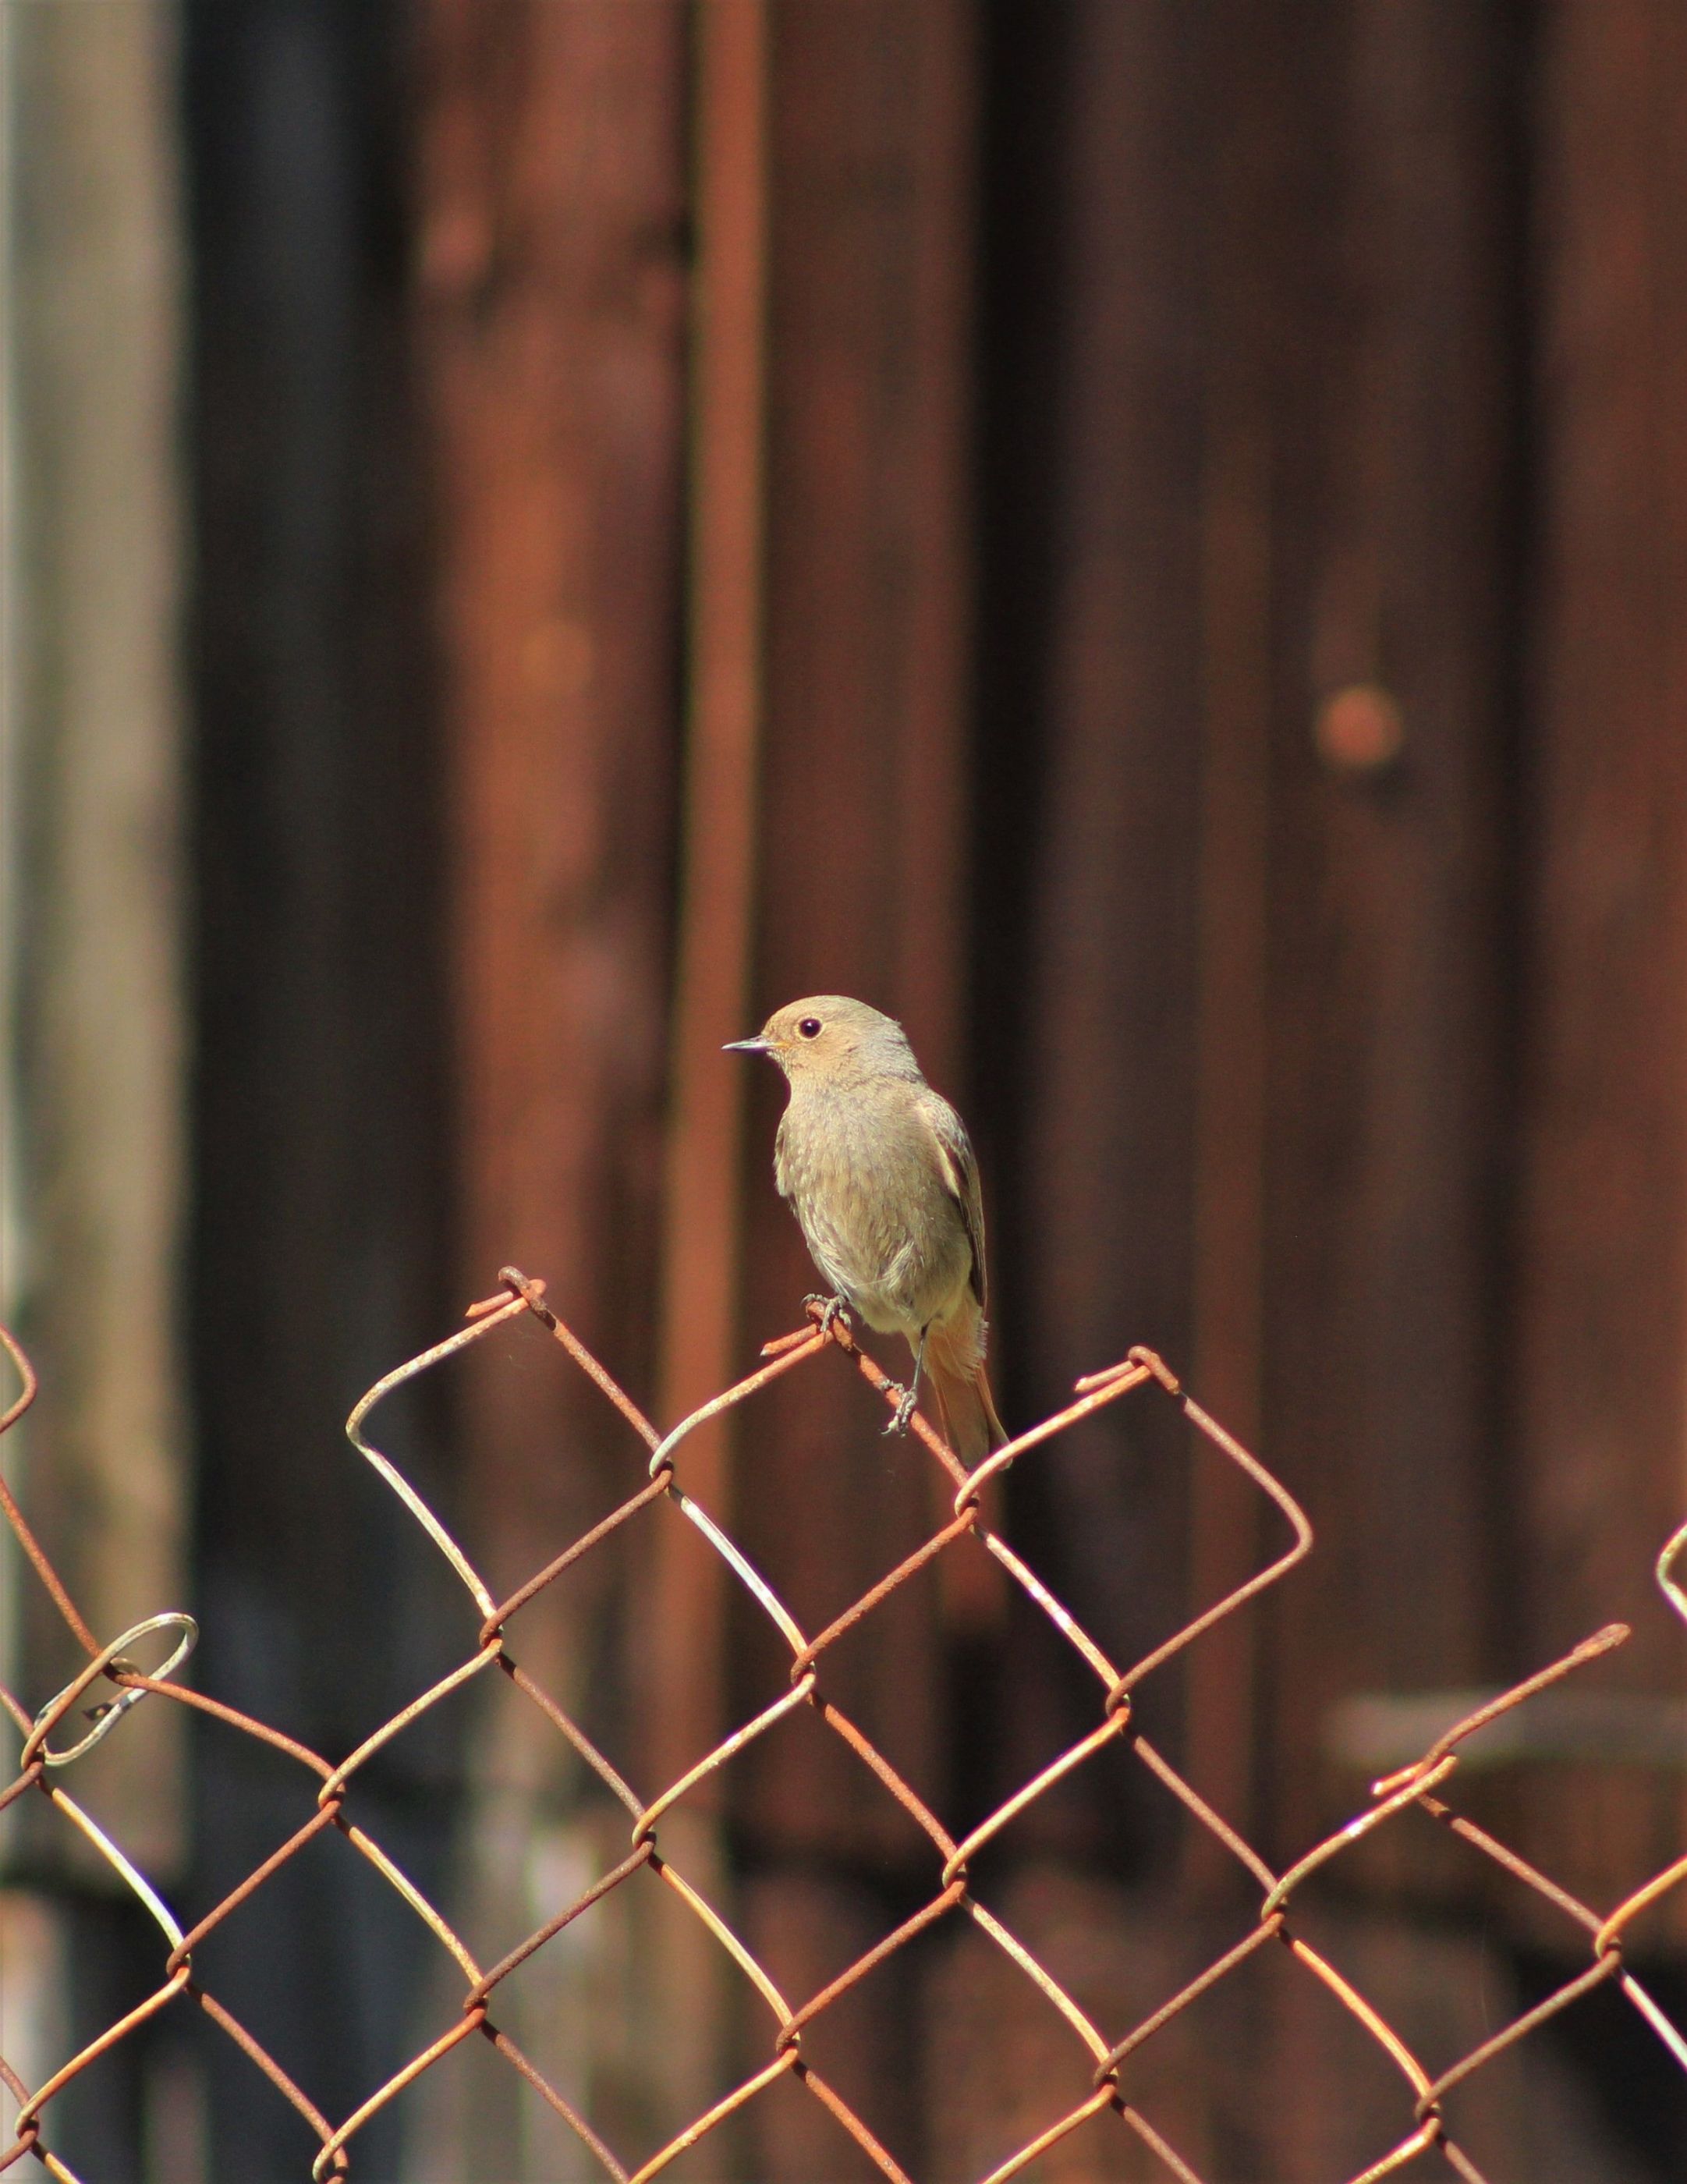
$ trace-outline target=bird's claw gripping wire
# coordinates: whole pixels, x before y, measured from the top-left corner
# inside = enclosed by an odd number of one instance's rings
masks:
[[[918,1392],[917,1385],[907,1387],[892,1382],[883,1391],[888,1396],[894,1393],[898,1400],[894,1413],[883,1429],[884,1435],[905,1435],[916,1407]]]
[[[804,1300],[805,1308],[821,1307],[816,1326],[822,1335],[830,1334],[834,1321],[841,1318],[847,1332],[852,1329],[852,1322],[845,1300],[841,1295],[823,1295],[819,1293],[810,1293]]]

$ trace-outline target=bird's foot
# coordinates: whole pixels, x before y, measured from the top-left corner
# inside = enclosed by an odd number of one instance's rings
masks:
[[[887,1395],[894,1393],[898,1398],[895,1409],[883,1432],[885,1435],[905,1435],[917,1404],[917,1389],[913,1387],[904,1388],[900,1384],[890,1383],[884,1391]]]
[[[834,1322],[841,1318],[846,1330],[849,1330],[852,1324],[845,1301],[841,1295],[825,1295],[814,1292],[804,1299],[805,1307],[821,1306],[817,1323],[819,1332],[822,1334],[829,1334]]]

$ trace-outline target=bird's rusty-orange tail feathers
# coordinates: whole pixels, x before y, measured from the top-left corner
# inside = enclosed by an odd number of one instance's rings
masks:
[[[944,1343],[935,1329],[927,1344],[924,1373],[933,1396],[940,1432],[969,1470],[1010,1439],[996,1411],[984,1363],[966,1353],[971,1347]]]

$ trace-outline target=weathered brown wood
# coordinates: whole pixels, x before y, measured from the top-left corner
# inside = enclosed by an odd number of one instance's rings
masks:
[[[1528,810],[1515,758],[1524,345],[1517,101],[1529,13],[1504,0],[1262,12],[1244,0],[431,0],[420,76],[422,330],[437,516],[463,1295],[514,1257],[671,1417],[793,1319],[814,1284],[770,1178],[772,1073],[713,1050],[804,990],[838,986],[903,1015],[931,1072],[977,1125],[995,1244],[995,1346],[1011,1423],[1057,1403],[1075,1373],[1146,1338],[1302,1492],[1320,1549],[1280,1597],[1155,1678],[1144,1709],[1205,1788],[1281,1859],[1356,1807],[1322,1751],[1330,1708],[1353,1689],[1461,1684],[1529,1665],[1615,1612],[1641,1619],[1638,1682],[1679,1675],[1645,1568],[1679,1497],[1682,791],[1676,86],[1687,72],[1671,0],[1562,0],[1549,13],[1534,186],[1543,193],[1546,554],[1533,604],[1540,765]],[[331,825],[255,836],[285,849],[252,1043],[209,1181],[273,1131],[261,1188],[242,1182],[270,1285],[240,1318],[234,1383],[255,1358],[266,1413],[212,1407],[241,1452],[242,1552],[265,1525],[303,1558],[327,1462],[305,1457],[292,1384],[404,1315],[356,1322],[299,1298],[354,1220],[391,1112],[346,1067],[360,1022],[333,959],[382,894]],[[1040,2123],[1055,2080],[1088,2074],[1070,2030],[974,1930],[870,1981],[813,2048],[844,2087],[883,2102],[898,2150],[976,2176]],[[1124,1658],[1233,1580],[1266,1536],[1214,1465],[1193,1473],[1170,1407],[1126,1407],[1012,1482],[1016,1524],[1061,1590]],[[835,1358],[807,1368],[685,1464],[812,1629],[933,1523],[927,1468]],[[1005,1791],[1094,1718],[997,1603],[922,1580],[827,1658],[825,1685],[949,1817]],[[735,1912],[797,2000],[905,1910],[933,1860],[877,1783],[800,1711],[699,1800],[725,1810],[744,1885]],[[1136,2066],[1205,2173],[1351,2173],[1400,2088],[1280,1953]],[[1148,2006],[1201,1961],[1208,1929],[1167,1908],[1176,1814],[1117,1752],[1008,1831],[985,1886],[1103,2021]],[[688,1953],[641,1895],[601,1908],[511,1983],[511,2026],[566,2053],[627,2152],[693,2115],[719,2086],[712,1943]],[[464,1503],[476,1552],[513,1580],[626,1488],[638,1452],[537,1336],[466,1375]],[[782,1688],[785,1663],[669,1510],[631,1680],[650,1713],[617,1756],[665,1775]],[[530,1925],[608,1839],[518,1711],[473,1745],[476,1937]],[[1679,1795],[1542,1776],[1529,1842],[1552,1868],[1606,1901],[1679,1845]],[[1368,1911],[1331,1945],[1437,2054],[1489,2031],[1465,1944]],[[566,1701],[600,1703],[627,1666],[611,1556],[533,1613],[517,1648]],[[315,816],[312,786],[396,811],[391,730],[365,770],[341,707],[280,708],[273,809]],[[1554,2140],[1600,2175],[1533,2056],[1471,2090],[1473,2145]],[[533,2167],[514,2081],[489,2072],[431,2149],[437,2171]],[[806,2177],[835,2142],[793,2088],[742,2120],[755,2175]],[[694,428],[688,772],[682,811],[681,554],[686,404]],[[715,1814],[676,1814],[664,1847],[727,1900]],[[1522,1221],[1508,1226],[1515,1022],[1529,1019]],[[1147,2173],[1123,2135],[1059,2151],[1051,2176]],[[1373,1897],[1406,1869],[1403,1825],[1338,1869]],[[348,1525],[309,1563],[313,1602],[350,1591],[359,1553]],[[1539,847],[1518,986],[1513,859]],[[688,209],[699,217],[704,319],[683,313]],[[637,1964],[601,2010],[581,1965]],[[226,716],[247,663],[225,644],[215,696]]]
[[[756,866],[756,800],[762,728],[768,20],[763,0],[723,0],[692,14],[693,217],[697,248],[688,368],[691,435],[686,721],[660,1273],[660,1421],[670,1427],[737,1378],[743,1237],[741,1157],[749,1082],[721,1046],[749,1028]],[[641,1757],[652,1792],[680,1777],[726,1730],[729,1580],[724,1565],[682,1520],[647,1533],[634,1656],[642,1713]],[[671,1928],[647,2012],[648,2032],[665,2054],[664,2076],[697,2109],[714,2098],[728,2004],[726,1970],[715,1942],[694,1920]],[[718,1786],[713,1786],[667,1819],[664,1852],[715,1901],[725,1874]],[[732,1524],[733,1421],[710,1424],[683,1444],[679,1468],[685,1493],[721,1521]]]
[[[1060,70],[1045,217],[1066,238],[1066,272],[1045,309],[1056,363],[1042,406],[1021,410],[1011,386],[997,396],[1002,428],[1029,437],[1036,471],[994,521],[1023,522],[1046,494],[1034,560],[996,577],[998,612],[1022,612],[1048,586],[1023,719],[994,733],[1030,738],[1037,764],[999,841],[1029,889],[1026,938],[993,922],[990,939],[1017,975],[989,979],[992,1034],[1012,1052],[1019,1086],[1009,1164],[1001,1306],[1018,1368],[1011,1382],[1023,1420],[1058,1407],[1075,1379],[1147,1340],[1185,1365],[1189,1357],[1199,766],[1203,709],[1201,480],[1202,131],[1189,127],[1203,64],[1198,18],[1172,4],[1118,8],[1100,1],[1072,10]],[[1029,1464],[1016,1484],[1019,1511],[1064,1595],[1120,1659],[1139,1658],[1183,1618],[1186,1474],[1169,1412],[1108,1412]],[[1108,1758],[1073,1790],[1089,1825],[1136,1830],[1151,1808]],[[1024,1779],[1055,1750],[1055,1685],[1023,1695],[1024,1743],[998,1758],[1005,1782]],[[1022,239],[1020,276],[1034,280],[1045,242],[1034,227]],[[1027,1826],[1050,1825],[1056,1800]]]
[[[678,641],[683,270],[683,11],[676,4],[472,5],[443,0],[431,10],[423,90],[420,260],[422,333],[437,447],[443,684],[452,843],[453,977],[459,1032],[464,1279],[482,1289],[510,1260],[548,1275],[559,1307],[636,1389],[649,1388],[666,1016],[666,965]],[[524,1552],[582,1515],[591,1470],[583,1451],[604,1446],[599,1399],[504,1370],[484,1373],[472,1398],[477,1493]],[[563,1426],[581,1456],[565,1464],[548,1455]]]
[[[659,1376],[660,1251],[681,677],[688,20],[679,2],[438,0],[426,10],[420,81],[419,328],[434,450],[440,694],[445,755],[462,1297],[486,1292],[506,1262],[546,1276],[557,1308],[648,1407]],[[642,1479],[643,1449],[592,1388],[527,1328],[478,1353],[462,1388],[466,1536],[500,1588],[530,1574]],[[472,1735],[478,1853],[458,1883],[477,1928],[515,1935],[532,1924],[529,1883],[499,1841],[548,1842],[564,1870],[599,1869],[603,1849],[560,1741],[535,1741],[535,1721],[483,1713]],[[606,1668],[630,1687],[640,1626],[620,1610],[627,1541],[590,1560],[514,1637],[522,1664],[610,1741],[635,1782],[647,1772],[636,1724],[604,1718]],[[713,2010],[693,2007],[691,2043],[640,2081],[622,2125],[656,2142],[707,2103]],[[464,2170],[487,2159],[511,2177],[543,2158],[520,2126],[522,2089],[501,2073],[452,2125]],[[597,1914],[649,1980],[626,2008],[655,2036],[660,2009],[700,1999],[662,1938],[641,1946],[632,1897]],[[578,1963],[558,1951],[537,1975],[528,2008],[537,2039],[577,2006]],[[576,2062],[587,2083],[618,2072],[617,2036],[606,2021]],[[527,2020],[515,1993],[506,2014],[519,2040]]]
[[[1614,1617],[1633,1622],[1635,1639],[1601,1674],[1603,1685],[1680,1690],[1687,1646],[1650,1585],[1651,1561],[1682,1514],[1687,1400],[1687,742],[1681,731],[1687,661],[1678,590],[1687,547],[1687,398],[1678,364],[1687,326],[1679,271],[1687,237],[1687,20],[1665,0],[1601,7],[1568,1],[1545,12],[1536,174],[1540,193],[1542,531],[1531,652],[1534,856],[1526,903],[1531,1023],[1518,1268],[1519,1615],[1532,1658],[1544,1658]],[[1679,1787],[1636,1774],[1600,1785],[1556,1771],[1542,1781],[1531,1814],[1539,1854],[1599,1901],[1612,1900],[1680,1847]]]
[[[748,1076],[721,1046],[749,1033],[754,937],[756,798],[762,716],[767,14],[763,0],[722,0],[696,17],[696,223],[699,251],[690,370],[693,431],[688,723],[664,1212],[660,1422],[668,1428],[735,1379],[743,1251],[742,1156]],[[667,1525],[660,1529],[649,1659],[650,1762],[655,1782],[675,1780],[722,1727],[726,1573]],[[682,1452],[684,1490],[726,1522],[731,1518],[730,1425],[718,1421],[690,1437]]]
[[[933,1080],[956,1093],[963,799],[961,696],[967,111],[972,18],[957,4],[907,9],[882,0],[817,0],[772,14],[767,708],[757,994],[762,1008],[816,990],[853,992],[901,1016]],[[817,1628],[934,1527],[924,1455],[912,1441],[883,1442],[864,1391],[827,1361],[773,1389],[743,1421],[740,1504],[743,1536],[801,1618]],[[877,1616],[827,1669],[840,1702],[933,1793],[941,1786],[940,1641],[935,1591],[916,1587]],[[775,1741],[748,1756],[735,1795],[771,1844],[871,1847],[906,1840],[882,1791],[832,1739],[809,1749]],[[745,1326],[771,1334],[791,1324],[816,1278],[770,1178],[778,1090],[766,1064],[754,1067],[747,1160],[749,1237]]]
[[[1267,1142],[1270,772],[1274,552],[1270,492],[1279,459],[1271,399],[1275,312],[1272,236],[1281,215],[1289,135],[1284,42],[1256,11],[1211,9],[1206,24],[1215,106],[1224,116],[1207,148],[1204,419],[1200,482],[1202,699],[1197,949],[1192,996],[1198,1045],[1193,1173],[1190,1383],[1203,1405],[1251,1447],[1262,1425],[1266,1162]],[[1245,1834],[1255,1825],[1259,1618],[1249,1614],[1226,1620],[1189,1657],[1183,1758],[1203,1796]],[[1189,1479],[1188,1603],[1194,1614],[1234,1591],[1258,1564],[1263,1517],[1256,1492],[1229,1465],[1200,1462]],[[1196,1890],[1233,1888],[1235,1870],[1209,1835],[1194,1830],[1183,1846],[1185,1876]]]
[[[1486,1597],[1495,1546],[1490,1463],[1500,1386],[1490,1315],[1502,1234],[1494,1178],[1504,1117],[1504,758],[1512,626],[1508,371],[1517,365],[1506,162],[1515,50],[1497,15],[1379,7],[1277,21],[1227,7],[1076,10],[1052,98],[1067,164],[1041,214],[1069,254],[1044,325],[1061,355],[1043,431],[1014,418],[1046,460],[1011,505],[1039,515],[1051,571],[1038,755],[1003,844],[1032,838],[1037,918],[1022,978],[990,986],[1025,1021],[1010,1312],[1032,1357],[1033,1414],[1058,1401],[1069,1376],[1143,1338],[1158,1342],[1312,1503],[1321,1555],[1252,1628],[1269,1639],[1257,1685],[1248,1630],[1204,1641],[1189,1673],[1186,1757],[1203,1786],[1281,1856],[1350,1810],[1360,1785],[1331,1777],[1321,1750],[1327,1708],[1345,1688],[1479,1674],[1503,1660]],[[1241,1574],[1267,1536],[1250,1502],[1186,1457],[1119,1412],[1020,1491],[1079,1610],[1147,1645]],[[1197,2112],[1238,2174],[1291,2157],[1266,2092],[1260,2019],[1242,2012]],[[1160,1828],[1163,1807],[1124,1772],[1094,1769],[1064,1819],[1054,1798],[1016,1837]],[[1320,700],[1389,677],[1408,723],[1403,757],[1367,772],[1361,731],[1393,717],[1366,699],[1320,731]],[[1018,1706],[1030,1737],[1050,1731],[1048,1682]],[[1175,1719],[1175,1691],[1156,1678],[1144,1699]]]
[[[1507,1664],[1506,1620],[1492,1594],[1506,1550],[1495,1453],[1503,1370],[1494,1301],[1503,1274],[1497,1184],[1503,1141],[1508,993],[1502,902],[1511,600],[1507,577],[1515,243],[1504,187],[1517,52],[1496,13],[1380,2],[1311,18],[1300,59],[1302,109],[1281,252],[1276,404],[1278,443],[1271,1045],[1263,1453],[1311,1508],[1319,1552],[1267,1611],[1272,1639],[1271,1847],[1286,1855],[1343,1817],[1361,1785],[1333,1774],[1321,1747],[1329,1708],[1344,1691],[1475,1681]]]

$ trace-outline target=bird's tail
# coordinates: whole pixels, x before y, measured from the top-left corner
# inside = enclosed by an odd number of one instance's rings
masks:
[[[924,1373],[933,1394],[939,1429],[955,1454],[969,1469],[1010,1439],[998,1416],[980,1350],[979,1329],[933,1328],[927,1337]]]
[[[983,1361],[984,1334],[982,1315],[975,1312],[969,1320],[933,1329],[927,1339],[925,1370],[940,1432],[969,1472],[1010,1439],[997,1415]],[[938,1567],[944,1620],[959,1636],[977,1638],[1000,1629],[1007,1608],[1005,1578],[999,1563],[988,1553],[944,1554]],[[940,1525],[951,1518],[949,1486],[934,1468],[930,1480],[937,1499],[933,1516]]]

